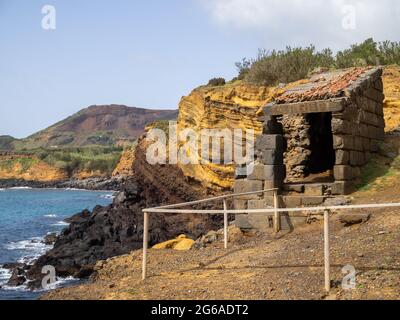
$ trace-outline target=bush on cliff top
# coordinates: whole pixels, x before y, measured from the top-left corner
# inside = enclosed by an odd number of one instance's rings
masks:
[[[226,80],[223,78],[213,78],[209,80],[208,85],[209,86],[222,86],[226,84]]]
[[[337,68],[343,68],[372,65],[379,65],[400,64],[400,42],[396,42],[386,41],[377,43],[371,38],[360,44],[353,45],[348,49],[338,52],[335,56],[331,49],[325,49],[317,52],[314,46],[293,48],[288,47],[284,50],[278,51],[274,50],[272,51],[260,50],[258,56],[254,59],[244,59],[236,64],[239,74],[237,78],[251,83],[263,85],[276,85],[280,83],[287,83],[306,78],[309,73],[314,69],[318,67]]]

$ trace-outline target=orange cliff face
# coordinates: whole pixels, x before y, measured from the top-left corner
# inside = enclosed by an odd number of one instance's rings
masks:
[[[126,149],[122,152],[121,158],[117,165],[112,174],[113,177],[118,176],[129,176],[133,175],[133,163],[135,160],[135,147],[134,147]]]
[[[42,182],[57,181],[63,180],[67,178],[67,175],[65,171],[58,168],[53,167],[49,165],[35,157],[29,156],[0,156],[0,179],[9,180],[15,180],[38,181]]]
[[[400,126],[400,66],[392,65],[384,68],[383,78],[385,99],[384,108],[385,119],[386,125],[386,131],[392,131]]]
[[[279,92],[276,89],[263,86],[257,86],[238,81],[224,86],[211,87],[207,86],[200,87],[191,92],[188,96],[182,98],[179,108],[178,127],[178,133],[186,129],[192,129],[198,134],[204,129],[215,129],[219,130],[228,129],[232,130],[237,129],[241,129],[244,135],[246,130],[253,129],[256,136],[260,134],[262,130],[262,123],[258,120],[257,115],[258,110],[272,100],[274,96]],[[228,189],[232,187],[234,178],[234,165],[224,165],[214,164],[209,162],[205,163],[201,157],[201,151],[198,156],[199,164],[179,165],[185,175],[200,181],[207,187],[221,189]]]

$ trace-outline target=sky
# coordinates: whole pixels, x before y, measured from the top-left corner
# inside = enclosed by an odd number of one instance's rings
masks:
[[[22,138],[46,127],[90,105],[117,104],[155,109],[177,109],[182,96],[187,95],[197,86],[207,83],[210,78],[216,77],[233,78],[236,74],[235,63],[245,57],[255,57],[259,48],[272,49],[283,49],[286,45],[299,46],[315,44],[318,49],[328,47],[338,50],[371,37],[378,41],[385,40],[399,41],[400,21],[400,1],[396,0],[219,0],[83,0],[0,0],[0,133]],[[55,11],[55,16],[46,9],[50,5]]]

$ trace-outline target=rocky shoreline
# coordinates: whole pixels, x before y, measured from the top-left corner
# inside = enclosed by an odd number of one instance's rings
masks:
[[[64,278],[71,277],[79,279],[87,279],[96,274],[95,265],[99,261],[126,254],[141,247],[143,232],[143,208],[156,206],[160,204],[169,204],[195,200],[215,195],[192,179],[185,177],[177,166],[167,165],[148,166],[144,153],[139,150],[134,166],[134,175],[117,185],[114,180],[111,185],[105,181],[93,180],[77,183],[73,182],[50,184],[31,184],[32,187],[47,187],[96,189],[119,190],[112,204],[106,207],[98,206],[94,208],[92,212],[85,210],[66,220],[70,225],[64,229],[55,241],[53,248],[39,258],[31,266],[9,264],[13,276],[10,285],[25,286],[33,290],[40,288],[43,276],[42,268],[49,265],[55,267],[57,277]],[[218,230],[223,222],[221,216],[191,215],[176,214],[167,215],[155,214],[151,216],[150,227],[150,245],[166,241],[183,233],[194,239],[199,238],[210,230]],[[216,208],[215,204],[200,205],[197,209]],[[19,186],[16,183],[2,186],[8,187]]]
[[[13,179],[9,180],[4,180],[0,179],[0,189],[19,188],[44,188],[67,189],[76,189],[96,191],[116,191],[120,190],[125,181],[125,177],[114,177],[110,178],[91,178],[79,180],[80,179],[73,179],[58,181],[53,181],[45,182],[39,181],[17,180]]]

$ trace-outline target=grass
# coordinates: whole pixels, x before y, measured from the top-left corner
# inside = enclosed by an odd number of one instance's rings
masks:
[[[21,165],[21,170],[20,168],[19,173],[23,173],[29,170],[31,167],[39,162],[37,158],[33,157],[22,157],[24,158],[11,159],[1,160],[0,163],[0,169],[10,171],[18,165]]]
[[[389,166],[387,163],[387,159],[377,156],[372,159],[361,171],[361,176],[359,182],[356,186],[359,191],[369,191],[374,188],[385,188],[387,183],[393,183],[389,180],[400,175],[400,156],[395,158]]]
[[[36,157],[51,166],[65,170],[70,177],[76,172],[83,171],[93,172],[91,171],[99,171],[104,174],[111,175],[119,161],[123,150],[121,147],[102,147],[91,147],[66,148],[62,149],[52,150],[42,148],[34,150],[30,150],[22,153]],[[24,159],[33,159],[31,158],[21,158],[23,168],[29,168],[29,161]]]

